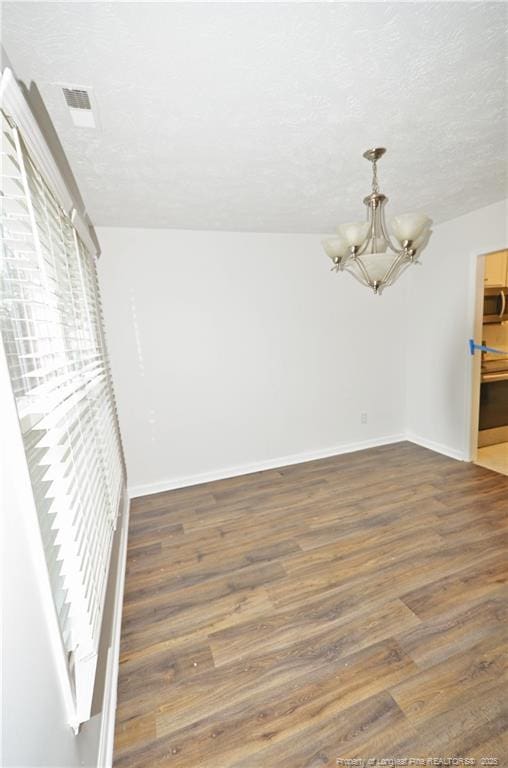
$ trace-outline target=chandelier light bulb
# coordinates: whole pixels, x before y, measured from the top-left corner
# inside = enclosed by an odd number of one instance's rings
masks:
[[[394,217],[390,223],[390,229],[397,242],[391,240],[385,223],[384,210],[388,198],[378,190],[377,163],[386,151],[383,147],[365,151],[364,156],[373,165],[372,191],[363,201],[367,208],[367,220],[363,222],[351,222],[339,225],[337,229],[338,237],[322,240],[324,250],[333,262],[332,271],[348,271],[362,284],[371,288],[378,294],[388,285],[392,285],[407,267],[416,262],[421,252],[426,245],[431,234],[431,220],[423,213],[406,213]]]

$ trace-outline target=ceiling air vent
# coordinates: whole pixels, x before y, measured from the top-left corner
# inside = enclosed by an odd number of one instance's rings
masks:
[[[62,90],[72,121],[76,127],[96,128],[96,123],[94,117],[90,95],[90,89],[78,86],[74,87],[70,86],[63,86]]]
[[[84,109],[91,110],[91,105],[88,93],[86,90],[80,89],[73,89],[65,87],[64,86],[63,91],[67,105],[72,108],[77,109]]]

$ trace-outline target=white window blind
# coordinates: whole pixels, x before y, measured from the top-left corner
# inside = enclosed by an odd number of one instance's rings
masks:
[[[87,251],[68,215],[64,212],[33,161],[16,126],[2,114],[2,261],[0,267],[1,291],[1,332],[20,421],[56,614],[76,706],[76,722],[82,722],[89,717],[113,537],[125,482],[122,450],[105,342],[94,257]]]

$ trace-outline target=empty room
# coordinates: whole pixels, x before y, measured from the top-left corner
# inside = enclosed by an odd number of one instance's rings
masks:
[[[2,160],[1,183],[0,331],[2,722],[0,764],[6,768],[368,768],[404,766],[508,766],[508,3],[490,2],[7,2],[0,3]]]

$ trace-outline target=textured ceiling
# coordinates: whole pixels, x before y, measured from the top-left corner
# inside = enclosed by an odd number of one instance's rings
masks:
[[[340,220],[363,217],[362,198],[370,189],[370,168],[360,155],[367,146],[384,145],[390,150],[380,164],[381,189],[390,197],[390,213],[423,208],[438,222],[505,198],[507,165],[506,17],[508,6],[503,3],[152,3],[4,2],[2,42],[18,77],[28,86],[34,81],[51,117],[94,224],[105,225],[292,232],[331,232]],[[97,131],[73,127],[56,82],[92,86],[100,120]]]

